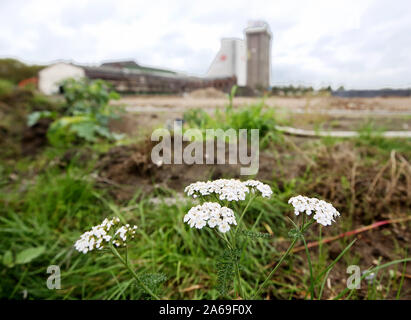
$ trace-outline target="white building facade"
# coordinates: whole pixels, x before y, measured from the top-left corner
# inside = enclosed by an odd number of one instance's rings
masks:
[[[85,77],[85,72],[83,68],[75,66],[71,64],[61,62],[49,66],[43,69],[39,72],[38,85],[39,90],[43,93],[47,95],[57,94],[60,90],[60,86],[63,81],[70,78],[79,79]]]
[[[208,71],[206,76],[211,78],[220,77],[224,77],[237,76],[237,84],[240,86],[246,86],[246,58],[247,60],[245,42],[240,39],[229,38],[225,38],[221,40],[221,47],[219,51],[213,61]]]

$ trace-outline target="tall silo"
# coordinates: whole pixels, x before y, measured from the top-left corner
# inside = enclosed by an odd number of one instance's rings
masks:
[[[271,48],[271,33],[268,24],[264,22],[257,21],[248,24],[250,25],[245,29],[247,52],[247,86],[254,88],[268,88],[270,84],[271,60],[270,56]]]

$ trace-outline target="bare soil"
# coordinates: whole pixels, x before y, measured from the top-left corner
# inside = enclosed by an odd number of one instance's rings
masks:
[[[269,97],[264,99],[264,103],[268,106],[273,107],[282,107],[288,110],[307,110],[311,111],[328,110],[360,110],[377,111],[381,110],[390,111],[411,111],[411,97],[364,98],[349,98],[327,97],[302,97],[298,98],[290,97],[275,97]],[[115,102],[115,104],[123,104],[129,106],[142,106],[180,108],[207,108],[224,107],[228,101],[227,97],[195,97],[188,95],[184,97],[180,96],[145,96],[130,96],[124,97],[120,100]],[[262,98],[246,97],[235,97],[233,103],[235,107],[251,105],[260,102]]]
[[[271,97],[264,100],[266,107],[276,109],[280,119],[295,127],[302,129],[345,130],[357,130],[370,126],[384,130],[406,131],[411,130],[411,98],[399,98],[395,97],[385,98],[353,98],[319,97],[286,98],[281,97]],[[216,108],[224,108],[227,104],[227,98],[166,96],[127,96],[118,101],[113,105],[122,105],[128,111],[119,122],[112,127],[116,130],[134,135],[143,132],[151,132],[153,128],[161,126],[176,119],[182,118],[186,110],[198,108],[212,114]],[[260,98],[245,97],[235,97],[233,106],[237,108],[262,102]]]
[[[184,164],[166,164],[156,165],[151,160],[151,151],[153,143],[147,140],[141,144],[113,148],[107,153],[102,156],[97,167],[99,174],[99,180],[102,184],[116,186],[118,190],[112,191],[112,195],[120,201],[128,199],[132,197],[138,189],[142,190],[144,195],[148,195],[152,193],[155,188],[172,189],[177,192],[181,193],[188,184],[201,180],[210,180],[222,178],[240,178],[240,172],[241,164],[233,165],[226,164],[220,165],[205,164],[206,160],[205,148],[204,153],[203,164],[196,164],[192,165]],[[259,171],[257,176],[260,180],[267,181],[271,181],[273,168],[275,168],[275,158],[268,153],[262,153],[259,158],[260,164]],[[217,149],[215,149],[214,156],[214,163],[217,163]],[[227,146],[225,150],[225,158],[228,159],[228,154],[229,150]]]
[[[31,127],[27,127],[27,117],[31,111],[40,110],[35,108],[31,109],[29,105],[30,101],[34,96],[32,92],[27,90],[17,90],[5,96],[1,97],[0,102],[0,156],[3,158],[10,158],[12,159],[17,157],[34,155],[47,144],[47,139],[46,135],[50,120],[43,119],[35,125]]]

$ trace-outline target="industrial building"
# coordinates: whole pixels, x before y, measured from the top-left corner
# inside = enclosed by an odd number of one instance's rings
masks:
[[[271,56],[271,33],[267,23],[260,21],[249,22],[248,27],[244,30],[245,40],[232,38],[225,38],[221,40],[221,48],[212,63],[207,73],[207,77],[225,77],[236,76],[238,86],[246,86],[255,89],[261,89],[268,88],[270,84]]]
[[[244,31],[246,40],[231,38],[222,39],[221,46],[205,77],[198,77],[176,72],[169,70],[143,66],[131,60],[106,62],[98,66],[85,66],[69,63],[61,62],[50,65],[39,72],[38,87],[44,94],[54,94],[59,93],[61,84],[65,79],[72,78],[78,79],[85,77],[92,79],[103,79],[112,84],[115,90],[121,93],[178,94],[202,88],[212,87],[225,92],[229,92],[232,86],[236,84],[242,87],[247,87],[253,89],[264,89],[270,86],[270,65],[271,35],[268,24],[261,22],[252,22]]]
[[[207,73],[207,77],[226,77],[235,76],[237,79],[237,86],[246,86],[246,76],[247,72],[246,67],[246,49],[244,41],[240,39],[230,38],[225,38],[221,40],[221,48],[214,59]]]
[[[91,79],[101,79],[111,83],[116,91],[120,93],[169,94],[177,94],[203,88],[212,87],[228,93],[232,86],[236,84],[236,79],[234,76],[226,77],[215,77],[211,78],[195,77],[177,73],[172,71],[141,66],[132,61],[119,61],[115,62],[105,63],[100,66],[82,66],[63,62],[54,64],[42,69],[39,73],[38,86],[40,91],[49,95],[59,93],[61,84],[65,79],[72,78],[77,79],[85,77]]]

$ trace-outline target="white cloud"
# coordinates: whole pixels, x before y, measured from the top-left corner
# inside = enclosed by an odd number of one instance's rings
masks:
[[[411,3],[406,0],[362,0],[328,1],[324,0],[302,1],[290,0],[268,1],[163,1],[144,1],[122,0],[112,1],[92,0],[77,2],[65,0],[23,0],[0,2],[0,57],[10,56],[34,63],[47,63],[60,59],[73,60],[80,63],[97,64],[104,60],[128,58],[134,59],[143,64],[173,69],[201,75],[205,73],[219,48],[220,37],[243,37],[243,30],[249,19],[264,19],[270,24],[273,35],[272,58],[272,83],[277,84],[301,84],[318,86],[331,84],[335,87],[341,85],[350,88],[411,87],[411,43],[409,39],[411,32]]]

